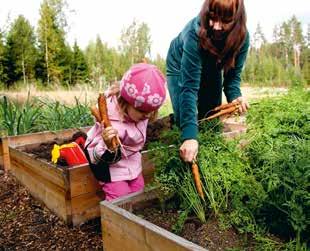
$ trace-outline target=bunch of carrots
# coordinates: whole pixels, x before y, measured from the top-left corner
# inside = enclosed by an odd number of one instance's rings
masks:
[[[234,102],[232,103],[224,104],[216,107],[212,110],[210,111],[212,112],[216,112],[216,113],[206,118],[206,120],[211,120],[218,117],[223,116],[228,116],[233,114],[237,112],[238,112],[240,104],[239,102]]]
[[[209,120],[208,121],[221,116],[229,116],[237,112],[238,112],[240,104],[239,102],[233,102],[235,103],[230,103],[218,106],[214,108],[211,112],[215,112],[216,113],[206,118],[205,120]],[[203,200],[204,198],[204,196],[202,187],[202,183],[200,177],[199,168],[196,162],[194,160],[191,165],[193,177],[195,183],[196,189],[199,195]]]
[[[98,108],[95,106],[90,107],[92,115],[95,117],[96,121],[100,122],[104,127],[104,128],[111,127],[111,123],[109,119],[108,114],[106,99],[104,95],[103,94],[99,94],[98,101]],[[109,150],[114,151],[116,151],[119,145],[119,140],[117,137],[113,137],[111,141],[111,145],[108,146]]]

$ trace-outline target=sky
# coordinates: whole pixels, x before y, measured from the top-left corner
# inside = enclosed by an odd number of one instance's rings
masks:
[[[91,40],[95,41],[97,35],[110,46],[118,47],[122,30],[128,27],[135,20],[147,23],[150,29],[152,44],[151,52],[153,58],[158,54],[165,58],[171,40],[180,32],[187,22],[198,14],[204,0],[158,0],[154,1],[142,0],[67,0],[69,9],[66,13],[67,19],[69,26],[67,41],[72,45],[75,40],[83,50]],[[271,41],[273,28],[295,15],[302,23],[304,31],[306,31],[307,24],[310,24],[310,0],[244,0],[247,14],[247,25],[251,35],[254,32],[259,22],[268,41]],[[28,19],[33,27],[36,27],[39,17],[39,11],[41,0],[2,0],[0,11],[0,29],[4,30],[8,19],[12,21],[21,14]]]

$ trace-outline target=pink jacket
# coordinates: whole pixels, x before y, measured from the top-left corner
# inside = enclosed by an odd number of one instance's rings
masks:
[[[134,122],[127,118],[122,121],[118,108],[117,100],[115,96],[107,98],[107,105],[109,118],[113,127],[118,130],[118,134],[122,145],[121,149],[122,155],[121,160],[114,164],[110,164],[111,182],[135,179],[142,171],[141,154],[139,151],[143,148],[146,138],[146,132],[148,121],[148,119],[138,122]],[[85,145],[88,145],[87,149],[92,163],[96,164],[102,155],[107,149],[107,148],[101,136],[102,130],[100,123],[96,122],[96,124],[88,131]]]

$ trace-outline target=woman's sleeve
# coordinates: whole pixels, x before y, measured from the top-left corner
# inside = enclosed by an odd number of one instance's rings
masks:
[[[231,69],[225,74],[224,75],[224,83],[223,81],[224,92],[227,99],[227,102],[230,102],[239,97],[242,96],[240,88],[241,79],[241,75],[246,59],[250,43],[249,35],[248,31],[246,35],[245,41],[239,52],[236,57],[235,63],[235,67]]]
[[[190,30],[184,37],[183,52],[181,62],[181,78],[180,85],[181,83],[180,102],[180,118],[181,138],[182,140],[191,139],[196,139],[198,133],[197,110],[197,105],[198,93],[200,86],[201,71],[202,69],[200,51],[198,36],[194,30]]]

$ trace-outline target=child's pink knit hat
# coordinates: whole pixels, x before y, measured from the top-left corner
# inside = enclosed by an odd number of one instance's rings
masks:
[[[149,112],[157,110],[163,103],[165,99],[166,95],[166,79],[156,66],[149,64],[144,63],[140,63],[132,66],[124,75],[121,81],[120,88],[120,94],[128,103],[132,105],[137,109],[142,111]]]

